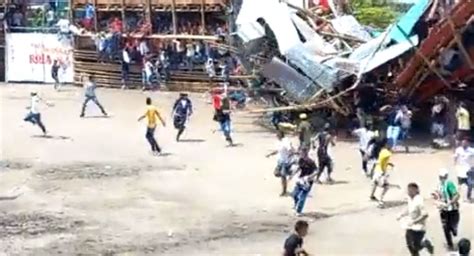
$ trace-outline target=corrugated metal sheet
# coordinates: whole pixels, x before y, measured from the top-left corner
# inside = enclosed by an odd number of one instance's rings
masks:
[[[277,58],[273,58],[271,62],[265,65],[262,72],[263,76],[276,83],[286,91],[289,98],[297,102],[304,102],[309,100],[317,91],[317,86],[308,78],[304,76],[298,72],[293,68]]]
[[[343,15],[345,16],[338,17],[332,20],[331,21],[331,25],[332,23],[334,29],[339,33],[352,36],[358,38],[362,40],[367,41],[371,40],[372,38],[369,32],[356,20],[354,16],[350,15]]]
[[[312,54],[309,50],[302,46],[298,46],[289,50],[287,56],[288,60],[294,65],[300,69],[303,73],[314,81],[320,87],[328,91],[332,91],[333,89],[338,83],[343,76],[338,70],[324,64],[319,63],[318,58]]]

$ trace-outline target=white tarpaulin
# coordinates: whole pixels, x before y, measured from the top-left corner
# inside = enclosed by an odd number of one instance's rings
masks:
[[[243,3],[236,21],[238,26],[248,23],[256,22],[258,18],[263,18],[275,35],[281,53],[284,54],[296,44],[300,43],[298,33],[290,17],[291,12],[288,6],[284,3],[280,3],[279,0],[243,0]]]
[[[291,18],[294,24],[303,37],[308,41],[309,40],[316,36],[317,36],[317,34],[308,24],[308,23],[301,18],[295,13],[293,13],[292,15],[291,13]]]
[[[332,20],[331,19],[331,23],[337,32],[345,35],[349,35],[365,41],[370,41],[372,38],[368,31],[356,20],[354,16],[348,15],[343,15],[345,16],[338,17]]]
[[[384,48],[382,47],[389,43],[390,39],[387,35],[390,30],[390,28],[388,28],[388,29],[377,37],[361,45],[353,51],[349,57],[350,60],[353,60],[360,61],[368,57],[374,53],[380,47]]]
[[[405,41],[394,45],[379,51],[371,58],[369,57],[361,61],[361,67],[365,67],[362,73],[367,73],[391,60],[396,58],[409,50],[414,47],[412,45],[418,45],[419,39],[418,41],[418,36],[413,36],[409,41]]]
[[[55,82],[51,76],[51,68],[54,60],[58,60],[61,65],[58,75],[61,82],[72,83],[74,75],[73,66],[73,47],[70,40],[66,40],[60,41],[57,34],[23,33],[11,33],[6,35],[6,77],[7,81],[30,82],[43,82],[50,83]]]
[[[238,27],[237,32],[239,37],[246,43],[250,41],[255,40],[264,36],[265,34],[264,28],[257,22],[255,21],[256,22],[251,22],[238,25]]]

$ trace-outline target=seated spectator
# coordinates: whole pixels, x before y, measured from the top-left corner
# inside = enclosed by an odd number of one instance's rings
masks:
[[[18,10],[17,9],[13,15],[11,25],[13,27],[20,27],[24,26],[24,15]]]

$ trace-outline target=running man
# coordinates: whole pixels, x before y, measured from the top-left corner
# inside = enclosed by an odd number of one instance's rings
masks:
[[[307,222],[302,220],[298,220],[295,225],[295,233],[291,234],[285,241],[284,246],[284,251],[283,256],[305,256],[309,255],[303,248],[303,238],[307,235],[309,226]]]
[[[406,229],[406,233],[405,235],[407,246],[411,256],[419,256],[422,249],[426,248],[429,253],[433,256],[434,248],[430,240],[426,239],[426,219],[428,218],[428,214],[425,210],[422,196],[420,195],[419,186],[415,183],[410,183],[407,188],[408,198],[408,203],[407,207],[404,212],[401,213],[397,219],[398,220],[405,219],[404,225]]]
[[[277,164],[274,173],[276,177],[280,177],[281,181],[282,189],[280,196],[287,196],[287,180],[291,173],[291,158],[295,151],[291,142],[288,138],[287,139],[282,131],[278,131],[277,134],[278,142],[277,146],[277,150],[273,151],[265,156],[268,158],[274,155],[278,154]]]
[[[103,114],[104,116],[108,116],[107,112],[105,110],[98,100],[96,96],[96,92],[95,91],[97,87],[92,75],[88,75],[88,76],[84,83],[85,97],[85,99],[83,103],[81,112],[80,116],[81,118],[85,116],[85,113],[86,107],[89,101],[93,101],[99,108]]]
[[[387,139],[383,139],[382,143],[381,141],[382,148],[378,156],[378,159],[375,168],[373,177],[373,181],[372,190],[370,195],[370,199],[374,201],[379,201],[379,206],[383,207],[384,204],[383,199],[389,188],[388,176],[388,169],[390,166],[393,167],[393,163],[390,163],[390,159],[392,155],[392,153],[387,145]],[[375,193],[378,186],[382,187],[383,189],[379,200],[375,197]]]
[[[471,148],[468,140],[464,138],[461,142],[460,146],[456,148],[454,156],[455,166],[457,173],[459,190],[461,190],[464,184],[467,188],[469,192],[470,185],[470,181],[468,178],[468,174],[471,170],[472,166],[472,162],[474,159],[474,148]],[[467,196],[466,201],[470,201],[471,197],[470,193],[468,193]]]
[[[335,146],[334,137],[329,133],[330,127],[330,123],[325,123],[324,130],[315,137],[318,142],[317,154],[319,170],[316,180],[317,180],[317,183],[321,184],[320,176],[321,176],[325,169],[327,169],[327,182],[332,183],[334,180],[330,177],[333,170],[333,159],[329,151],[329,146]]]
[[[299,173],[299,177],[297,181],[292,195],[297,216],[301,216],[304,208],[305,202],[311,190],[315,177],[318,173],[316,164],[308,155],[308,149],[303,147],[300,151],[300,158],[298,162],[298,169],[293,175],[292,173],[292,177],[298,173]]]
[[[221,131],[222,131],[224,135],[226,140],[229,144],[229,146],[233,146],[234,145],[233,140],[231,136],[231,121],[230,112],[231,114],[230,105],[230,101],[228,97],[224,97],[221,104],[219,109],[216,109],[216,113],[215,118],[218,123],[219,123]]]
[[[52,106],[53,105],[49,103],[42,99],[37,93],[38,92],[31,92],[31,102],[29,108],[29,112],[25,118],[24,119],[25,122],[30,122],[34,125],[38,125],[42,131],[44,136],[46,136],[47,132],[45,127],[41,119],[41,115],[39,111],[39,107],[40,101],[44,103],[48,106]]]
[[[55,82],[54,84],[54,88],[55,90],[59,90],[61,84],[59,80],[59,70],[61,66],[60,65],[58,61],[59,60],[54,60],[51,69],[51,75]]]
[[[367,123],[363,126],[358,128],[353,131],[353,134],[357,136],[359,140],[359,150],[361,155],[362,161],[362,169],[363,173],[367,176],[369,175],[368,163],[369,155],[369,143],[372,139],[376,137],[377,134],[375,130],[374,132],[373,126],[371,123]]]
[[[302,112],[299,116],[300,122],[297,127],[297,131],[299,140],[300,143],[299,148],[310,148],[311,144],[311,142],[312,130],[311,125],[307,119],[307,114],[303,113]]]
[[[154,133],[157,125],[157,119],[159,119],[164,128],[165,126],[166,128],[166,124],[164,120],[161,116],[158,110],[155,106],[152,105],[152,101],[150,97],[146,98],[146,102],[147,108],[145,114],[138,118],[139,122],[145,118],[147,118],[148,123],[147,126],[146,136],[145,136],[151,147],[153,155],[159,155],[162,151],[160,147],[154,137]]]
[[[187,122],[192,114],[193,112],[192,103],[190,99],[188,98],[188,94],[186,93],[181,93],[179,98],[178,98],[174,104],[173,109],[172,118],[173,116],[173,122],[174,126],[178,131],[176,138],[176,141],[179,141],[181,136],[185,129]]]
[[[458,232],[458,226],[460,218],[459,209],[459,202],[460,196],[458,192],[454,183],[448,179],[449,175],[447,169],[442,169],[439,174],[439,178],[440,182],[438,189],[433,194],[434,199],[437,200],[437,204],[440,211],[440,215],[443,229],[448,249],[450,250],[454,250],[454,245],[452,236],[457,236]]]

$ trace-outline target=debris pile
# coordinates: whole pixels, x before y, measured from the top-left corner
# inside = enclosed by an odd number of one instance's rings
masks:
[[[347,93],[367,85],[381,95],[384,101],[393,103],[410,94],[410,90],[400,94],[400,87],[394,82],[399,73],[403,73],[405,63],[416,57],[418,62],[430,61],[422,56],[417,47],[434,32],[429,27],[427,32],[419,28],[424,23],[430,22],[434,25],[448,18],[443,18],[433,22],[432,16],[437,12],[438,6],[430,0],[421,0],[412,5],[409,10],[388,27],[381,31],[377,31],[373,28],[360,24],[350,12],[346,1],[328,1],[328,6],[318,6],[311,8],[298,7],[288,1],[270,0],[242,0],[236,20],[237,34],[242,41],[246,58],[251,60],[252,69],[256,70],[270,83],[282,88],[285,92],[290,106],[279,107],[263,110],[268,111],[315,108],[329,106],[345,115],[351,112],[353,98]],[[474,13],[474,3],[467,1],[463,6],[465,15]],[[428,62],[426,73],[436,75],[440,73]],[[458,26],[447,36],[453,38]]]

